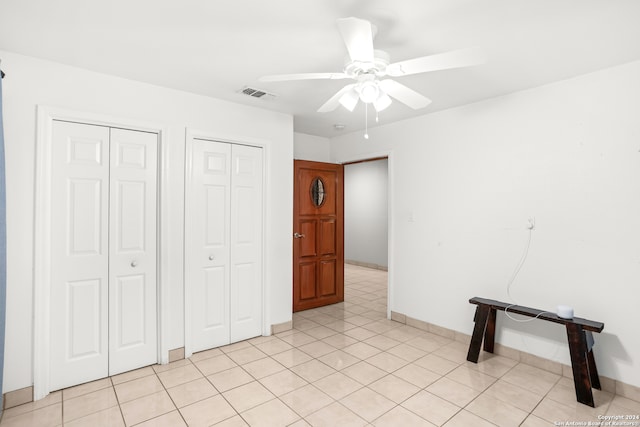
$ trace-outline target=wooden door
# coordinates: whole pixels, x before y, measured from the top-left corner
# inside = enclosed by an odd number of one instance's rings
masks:
[[[293,311],[299,311],[344,301],[344,222],[343,165],[306,161],[294,160],[294,188],[293,273]]]

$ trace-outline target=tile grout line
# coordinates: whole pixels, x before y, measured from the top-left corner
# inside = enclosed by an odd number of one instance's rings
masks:
[[[164,391],[167,395],[171,401],[175,409],[178,413],[183,421],[184,421],[185,425],[188,425],[183,415],[180,411],[176,403],[171,395],[168,390],[168,389],[160,377],[158,372],[154,368],[153,370],[154,374],[162,386]],[[168,412],[151,418],[147,420],[145,420],[140,423],[156,419],[165,415],[173,411]],[[192,366],[194,364],[189,360]],[[167,372],[171,370],[170,368],[168,371],[162,371]],[[125,423],[126,426],[126,420]],[[190,365],[185,365],[188,366]],[[181,367],[176,367],[179,368]],[[123,417],[124,419],[124,414]]]
[[[119,411],[123,421],[123,424],[126,426],[127,423],[120,403],[120,399],[115,389],[115,385],[113,383],[112,377],[109,377],[109,381],[113,390],[113,392],[115,396],[118,408]]]
[[[242,419],[241,415],[235,408],[227,399],[224,395],[212,382],[201,370],[195,363],[190,360],[190,361],[198,371],[214,388],[226,403],[234,410],[235,414],[241,417]],[[206,400],[206,398],[205,398],[187,405],[185,405],[185,408],[201,401]],[[227,420],[234,417],[236,415],[232,415],[232,416],[226,418],[216,423],[217,424],[219,423]],[[183,416],[183,420],[184,420],[186,425],[188,426],[188,424],[184,418]],[[221,350],[224,355],[226,356],[226,352],[225,354],[223,350]],[[178,410],[180,413],[182,418],[182,414],[178,408]],[[201,360],[206,360],[211,358],[209,358],[205,359]],[[240,364],[236,366],[240,367]],[[217,356],[213,356],[211,357],[215,357]],[[234,363],[236,363],[235,360]],[[229,368],[232,369],[234,368]],[[222,372],[224,371],[219,371]],[[243,420],[244,422],[244,417]]]

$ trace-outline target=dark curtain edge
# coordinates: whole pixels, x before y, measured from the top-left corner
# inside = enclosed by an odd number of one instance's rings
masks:
[[[5,341],[6,311],[6,188],[5,165],[4,135],[3,130],[2,82],[0,79],[0,416],[2,415],[4,406],[3,397]],[[0,70],[3,79],[5,74]]]

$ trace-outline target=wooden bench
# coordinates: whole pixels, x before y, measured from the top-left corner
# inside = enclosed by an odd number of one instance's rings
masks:
[[[497,310],[505,311],[508,307],[508,313],[518,314],[565,325],[567,333],[577,401],[586,405],[594,407],[592,388],[601,389],[600,383],[592,348],[594,342],[592,332],[601,332],[604,327],[603,323],[580,318],[566,319],[559,317],[555,314],[532,308],[509,304],[489,299],[474,297],[469,302],[477,305],[474,320],[475,324],[468,353],[467,360],[477,364],[482,343],[484,337],[484,350],[493,353],[494,348],[496,317]]]

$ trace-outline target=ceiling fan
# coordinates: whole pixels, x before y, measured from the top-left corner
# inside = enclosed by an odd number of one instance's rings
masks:
[[[360,99],[365,105],[372,104],[376,111],[381,111],[389,106],[394,98],[414,109],[424,108],[432,102],[427,97],[392,79],[384,79],[384,77],[399,77],[421,73],[480,64],[485,62],[485,54],[479,49],[473,48],[463,49],[391,63],[389,55],[383,51],[374,49],[373,42],[375,28],[369,21],[353,17],[337,19],[338,28],[347,48],[349,54],[342,72],[330,73],[306,73],[263,76],[259,80],[263,82],[321,79],[354,79],[355,83],[347,84],[319,108],[317,112],[331,112],[341,105],[352,112]]]

